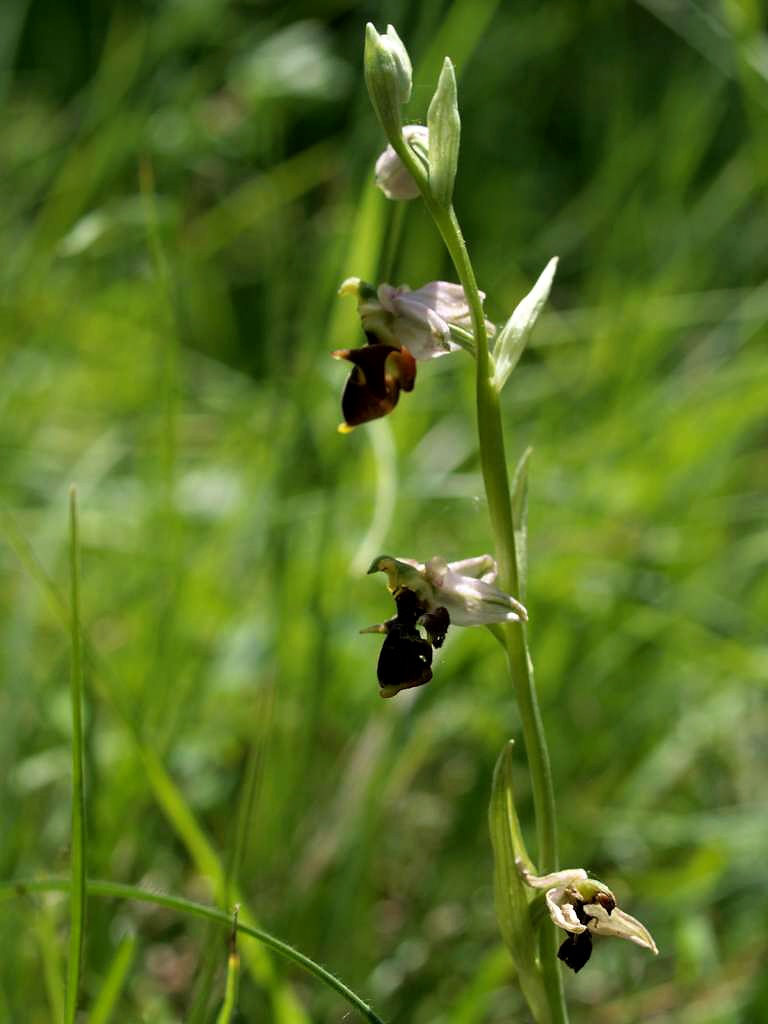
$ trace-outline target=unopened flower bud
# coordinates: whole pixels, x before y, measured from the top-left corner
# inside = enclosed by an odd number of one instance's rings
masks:
[[[388,24],[385,34],[379,37],[381,43],[392,56],[397,70],[397,81],[399,92],[400,103],[404,105],[410,100],[412,87],[412,64],[408,53],[394,26]]]
[[[411,96],[412,68],[408,53],[393,26],[388,25],[386,33],[380,35],[372,24],[367,23],[364,59],[365,80],[372,103],[386,133],[390,138],[400,132],[402,121],[400,108]]]

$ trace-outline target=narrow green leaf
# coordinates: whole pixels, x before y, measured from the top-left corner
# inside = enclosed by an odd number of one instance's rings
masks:
[[[429,106],[427,117],[427,123],[429,134],[429,181],[431,190],[438,203],[447,208],[451,205],[457,168],[460,142],[460,120],[457,101],[457,90],[454,69],[451,60],[446,56],[438,81],[437,87]]]
[[[528,566],[527,543],[528,485],[528,470],[530,458],[533,449],[529,446],[523,453],[514,471],[511,487],[512,516],[514,532],[518,578],[519,598],[524,601],[527,587],[527,570]]]
[[[108,1024],[113,1018],[134,958],[136,946],[136,939],[134,934],[127,934],[120,943],[102,985],[90,1011],[89,1024]]]
[[[80,570],[79,527],[76,488],[72,486],[69,493],[71,608],[70,619],[71,655],[70,688],[72,723],[72,792],[70,857],[71,865],[69,958],[68,962],[65,1019],[68,1024],[73,1024],[76,1018],[84,944],[86,901],[86,827],[84,783],[82,642],[80,620]]]
[[[493,384],[497,391],[501,391],[522,355],[532,330],[549,295],[559,259],[554,256],[548,263],[531,290],[517,306],[502,329],[496,342],[493,353],[495,365]]]
[[[537,936],[530,920],[528,890],[520,876],[517,864],[519,858],[527,868],[532,866],[524,844],[515,807],[512,780],[513,741],[510,741],[502,751],[495,767],[489,815],[490,832],[494,853],[494,883],[496,910],[500,930],[519,975],[521,987],[538,1024],[547,1024],[551,1019],[546,993],[536,960]]]
[[[51,1024],[64,1024],[65,1014],[65,986],[61,961],[60,946],[52,907],[42,906],[38,915],[34,929],[38,943],[43,986],[47,995]],[[11,1020],[10,1014],[4,1016],[0,1012],[0,1020]]]

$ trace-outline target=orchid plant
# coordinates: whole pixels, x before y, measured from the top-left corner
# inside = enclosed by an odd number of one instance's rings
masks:
[[[537,857],[535,865],[525,848],[514,805],[511,744],[501,753],[494,777],[490,810],[491,839],[494,845],[496,902],[500,929],[514,960],[521,989],[537,1024],[564,1024],[568,1018],[558,960],[578,972],[591,956],[593,936],[618,936],[656,953],[656,944],[642,924],[618,908],[612,891],[579,868],[559,871],[554,791],[545,735],[538,705],[526,629],[528,614],[518,597],[525,583],[525,507],[527,454],[522,457],[510,488],[499,396],[518,362],[552,286],[557,263],[554,257],[499,331],[486,319],[480,290],[452,202],[459,155],[460,127],[455,74],[450,58],[445,59],[424,125],[403,123],[403,107],[410,100],[412,71],[407,51],[392,25],[381,35],[370,23],[366,28],[365,77],[370,98],[388,142],[375,167],[376,183],[388,199],[406,201],[421,197],[450,255],[459,282],[432,281],[412,290],[408,285],[370,284],[351,277],[341,285],[340,294],[355,297],[366,344],[332,353],[353,365],[342,394],[342,433],[393,412],[402,393],[415,388],[418,364],[462,351],[474,360],[479,455],[496,552],[451,563],[436,555],[427,561],[383,555],[375,559],[368,572],[384,572],[395,604],[395,616],[362,632],[384,635],[377,668],[381,696],[388,698],[432,680],[433,651],[441,647],[451,626],[486,626],[503,647],[520,714],[536,818]],[[557,949],[556,928],[567,933]]]

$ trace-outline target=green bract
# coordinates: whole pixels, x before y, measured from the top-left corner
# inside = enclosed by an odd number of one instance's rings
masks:
[[[557,267],[558,258],[554,257],[549,262],[531,290],[515,309],[500,332],[494,348],[494,357],[495,369],[493,377],[493,384],[497,391],[501,391],[520,358],[533,328],[548,297]]]
[[[489,824],[494,856],[494,885],[496,912],[502,937],[511,955],[527,1000],[538,1021],[550,1020],[545,989],[536,960],[537,943],[529,908],[529,896],[518,868],[519,863],[531,864],[523,841],[515,805],[512,781],[513,741],[510,741],[501,752],[495,768],[489,814]]]
[[[427,124],[429,131],[429,183],[434,198],[443,206],[447,208],[451,206],[458,161],[460,138],[460,120],[457,102],[456,80],[452,62],[446,56],[439,78],[436,90],[428,109]]]

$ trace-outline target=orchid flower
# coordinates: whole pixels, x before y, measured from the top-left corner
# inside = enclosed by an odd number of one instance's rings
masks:
[[[592,950],[592,935],[617,937],[625,939],[658,955],[658,949],[650,933],[642,923],[618,908],[614,894],[606,885],[595,879],[590,879],[584,869],[569,869],[538,877],[527,870],[519,860],[518,869],[524,882],[533,889],[544,890],[548,912],[554,924],[569,933],[558,952],[558,957],[577,973],[588,961]]]
[[[376,669],[382,697],[393,697],[403,689],[424,685],[432,678],[432,650],[442,646],[450,624],[465,626],[528,620],[524,605],[494,586],[497,573],[496,563],[489,554],[452,563],[436,557],[425,563],[383,555],[374,560],[368,573],[382,571],[387,574],[389,587],[396,604],[397,614],[383,623],[369,627],[361,632],[386,634]]]
[[[331,354],[335,357],[355,364],[346,382],[342,396],[342,412],[345,420],[338,429],[345,434],[358,425],[386,415],[394,409],[401,391],[411,391],[414,387],[417,361],[426,361],[458,350],[461,346],[452,340],[452,328],[469,337],[470,313],[463,289],[458,284],[434,281],[413,292],[406,284],[396,287],[384,283],[377,289],[353,277],[343,282],[338,294],[357,296],[361,324],[370,343],[357,349],[338,349]]]
[[[374,560],[368,572],[384,571],[387,575],[389,588],[395,597],[403,589],[411,590],[417,595],[425,612],[432,612],[441,607],[446,610],[453,625],[462,626],[485,625],[502,622],[527,621],[527,611],[521,603],[495,586],[497,571],[495,560],[489,554],[450,563],[436,556],[425,563],[383,555]]]

